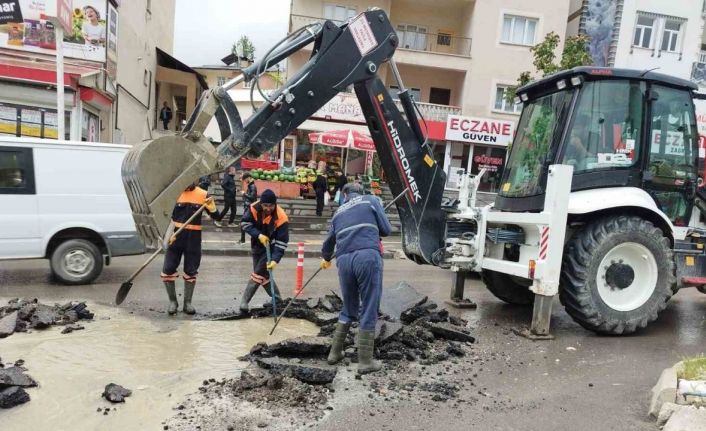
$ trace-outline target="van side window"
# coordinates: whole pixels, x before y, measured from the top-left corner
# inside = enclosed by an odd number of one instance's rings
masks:
[[[6,147],[0,147],[0,194],[35,194],[35,187],[33,163],[32,150],[28,148]]]

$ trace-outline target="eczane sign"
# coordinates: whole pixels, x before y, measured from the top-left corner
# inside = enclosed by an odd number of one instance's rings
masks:
[[[463,142],[487,144],[487,145],[508,146],[512,141],[515,125],[513,122],[493,119],[472,117],[467,117],[456,115],[449,115],[447,119],[446,135],[446,139]]]

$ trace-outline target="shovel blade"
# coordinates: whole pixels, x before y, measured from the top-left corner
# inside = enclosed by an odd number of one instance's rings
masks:
[[[123,283],[122,283],[116,295],[115,301],[116,305],[120,305],[126,298],[134,283],[130,282],[125,282]]]
[[[173,208],[178,197],[186,188],[201,176],[217,172],[217,152],[210,143],[204,140],[195,142],[177,135],[162,137],[135,145],[127,154],[122,164],[122,177],[138,233],[147,246],[157,247],[168,228]]]

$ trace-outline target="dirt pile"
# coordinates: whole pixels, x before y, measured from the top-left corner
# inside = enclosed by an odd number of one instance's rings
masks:
[[[32,329],[41,330],[56,325],[65,326],[63,333],[68,333],[84,328],[76,323],[80,320],[92,320],[95,315],[88,310],[85,302],[68,302],[62,305],[58,304],[51,306],[41,303],[36,299],[22,299],[16,298],[9,301],[6,306],[0,307],[0,339],[9,336],[16,332],[26,332]]]
[[[306,300],[295,300],[287,311],[286,317],[305,319],[321,327],[317,337],[296,337],[272,344],[259,343],[252,348],[249,354],[239,359],[252,363],[240,377],[202,386],[199,393],[179,407],[180,412],[168,422],[170,429],[187,429],[190,424],[206,424],[210,427],[230,429],[252,429],[256,426],[274,429],[283,424],[290,426],[304,425],[320,418],[327,409],[333,409],[330,397],[338,380],[334,381],[342,367],[346,367],[345,379],[354,376],[352,364],[357,362],[357,351],[354,344],[358,328],[353,328],[346,341],[345,358],[339,366],[329,366],[325,361],[342,302],[338,296],[334,294]],[[439,403],[456,398],[461,388],[457,385],[435,381],[440,374],[428,375],[432,365],[443,363],[444,372],[452,372],[460,357],[464,357],[475,339],[469,331],[467,321],[451,315],[405,284],[392,289],[393,293],[388,294],[376,330],[376,357],[383,360],[384,370],[367,376],[355,376],[368,380],[375,393],[387,398],[396,394],[413,395]],[[254,317],[271,317],[271,304],[265,304],[260,308],[250,311]],[[417,363],[424,371],[424,380],[417,375],[409,363]],[[290,302],[286,300],[277,306],[283,310]],[[277,417],[277,427],[268,418]]]

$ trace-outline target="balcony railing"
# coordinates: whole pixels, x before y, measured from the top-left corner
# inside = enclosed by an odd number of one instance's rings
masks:
[[[446,122],[448,115],[461,115],[461,107],[443,105],[420,102],[416,102],[416,103],[425,120]],[[402,104],[396,100],[396,104],[401,113],[403,111]]]
[[[471,39],[467,38],[454,36],[450,34],[440,33],[437,34],[418,31],[413,31],[398,29],[397,34],[400,42],[399,49],[414,51],[454,55],[465,57],[470,57],[471,53]],[[325,21],[325,18],[300,15],[291,15],[291,31],[309,24]],[[340,25],[344,21],[331,20]]]

